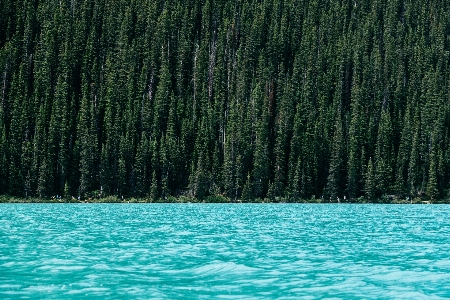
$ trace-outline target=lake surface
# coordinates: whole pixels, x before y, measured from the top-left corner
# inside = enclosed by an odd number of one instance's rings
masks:
[[[440,205],[245,204],[0,204],[0,299],[32,298],[77,299],[105,298],[164,299],[234,298],[241,299],[313,299],[322,298],[345,299],[450,299],[450,205]]]

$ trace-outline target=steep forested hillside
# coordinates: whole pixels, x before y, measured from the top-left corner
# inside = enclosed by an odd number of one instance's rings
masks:
[[[94,194],[159,198],[187,195],[201,199],[209,195],[224,195],[232,199],[283,198],[289,200],[314,197],[355,199],[362,196],[374,200],[386,195],[406,197],[447,198],[450,185],[450,1],[436,0],[57,0],[0,0],[0,194],[41,197],[59,194],[89,196]]]

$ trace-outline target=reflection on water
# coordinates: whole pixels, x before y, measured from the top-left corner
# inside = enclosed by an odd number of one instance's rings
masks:
[[[336,299],[365,298],[443,299],[450,297],[448,285],[450,281],[450,205],[377,205],[245,204],[1,204],[0,209],[0,298],[59,298],[124,297],[148,299],[163,298],[287,298],[332,298]]]

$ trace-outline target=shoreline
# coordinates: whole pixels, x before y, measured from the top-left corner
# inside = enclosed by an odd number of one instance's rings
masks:
[[[120,203],[125,204],[129,203],[154,204],[169,204],[173,203],[186,204],[220,203],[227,204],[239,204],[243,203],[264,204],[395,204],[450,204],[450,199],[442,199],[433,201],[417,198],[412,200],[402,199],[395,199],[388,201],[384,201],[387,199],[380,199],[371,201],[361,198],[349,201],[324,201],[324,199],[297,199],[295,200],[283,198],[272,200],[267,199],[244,200],[240,199],[236,201],[232,199],[221,196],[211,196],[201,200],[196,198],[184,197],[169,197],[165,199],[137,198],[121,198],[114,196],[110,196],[102,198],[92,198],[79,200],[73,197],[71,198],[58,198],[52,197],[38,198],[32,197],[26,198],[3,195],[0,198],[0,203],[21,203],[25,204],[38,203],[85,204],[114,203]]]

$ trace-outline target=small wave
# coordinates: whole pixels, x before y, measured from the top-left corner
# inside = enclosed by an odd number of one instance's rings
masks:
[[[90,288],[77,289],[73,289],[67,292],[67,294],[71,295],[78,294],[92,294],[101,295],[110,290],[109,288],[101,287],[88,287]]]
[[[85,269],[87,267],[85,266],[76,266],[78,265],[70,266],[60,266],[50,265],[46,265],[38,268],[36,269],[41,270],[49,270],[52,272],[65,272],[80,271]]]
[[[108,265],[104,264],[96,264],[94,265],[90,268],[97,270],[111,270],[111,269]]]
[[[249,273],[254,272],[258,270],[257,268],[249,267],[242,264],[237,264],[233,262],[216,262],[212,263],[192,269],[192,273],[199,276],[206,276],[222,274],[234,274],[238,273],[240,274],[245,273]]]

